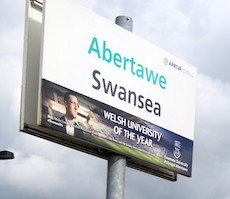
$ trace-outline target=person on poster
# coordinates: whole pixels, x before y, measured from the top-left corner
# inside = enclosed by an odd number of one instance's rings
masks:
[[[66,114],[59,119],[63,122],[62,132],[63,132],[70,135],[74,136],[79,137],[79,131],[77,131],[79,124],[77,120],[78,111],[79,107],[78,100],[75,94],[71,92],[66,92],[64,96],[64,101],[66,110]]]

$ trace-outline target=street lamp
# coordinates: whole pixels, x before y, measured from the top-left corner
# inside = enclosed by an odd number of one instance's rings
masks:
[[[14,154],[12,152],[8,151],[0,151],[0,160],[14,159]]]

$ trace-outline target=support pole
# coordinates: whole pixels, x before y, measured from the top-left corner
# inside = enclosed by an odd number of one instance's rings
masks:
[[[106,198],[109,199],[124,199],[125,180],[125,175],[126,161],[126,157],[116,154],[112,154],[109,156],[108,163],[107,184],[107,189]]]
[[[108,163],[107,182],[107,186],[106,199],[124,199],[125,181],[125,175],[126,161],[126,157],[116,154],[110,154],[108,159]],[[131,32],[132,32],[133,22],[131,18],[126,16],[118,16],[116,19],[116,24]]]
[[[115,18],[117,19],[116,20],[115,23],[125,29],[131,32],[132,32],[133,26],[133,22],[132,18],[131,18],[127,16],[119,16]]]

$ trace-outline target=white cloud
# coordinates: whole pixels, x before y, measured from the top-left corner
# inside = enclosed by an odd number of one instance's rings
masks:
[[[11,28],[16,26],[18,28],[20,25],[21,27],[21,22],[23,22],[24,18],[25,0],[19,0],[15,1],[11,0],[2,0],[0,3],[0,27],[6,29]]]
[[[202,123],[204,122],[221,127],[227,127],[222,125],[225,125],[223,124],[229,125],[228,122],[230,114],[230,83],[221,81],[222,80],[210,78],[211,77],[200,74],[198,77],[197,90],[197,113],[198,121],[196,122],[202,121]]]
[[[40,156],[32,155],[22,159],[20,153],[15,153],[16,157],[14,161],[14,166],[11,162],[10,166],[6,164],[3,166],[7,167],[2,169],[1,171],[8,170],[8,175],[4,175],[4,182],[16,188],[22,189],[27,192],[49,192],[53,190],[57,190],[61,188],[64,184],[63,177],[59,174],[63,167],[60,162],[53,162]]]

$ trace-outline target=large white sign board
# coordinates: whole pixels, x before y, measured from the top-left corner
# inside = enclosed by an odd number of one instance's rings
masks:
[[[174,172],[191,177],[193,140],[194,134],[195,88],[196,69],[184,61],[159,48],[126,30],[69,0],[57,0],[55,1],[44,1],[43,14],[41,48],[41,55],[36,55],[40,60],[38,71],[33,73],[39,75],[38,86],[23,96],[22,105],[22,110],[27,106],[24,102],[33,90],[38,96],[38,105],[35,111],[37,124],[34,124],[34,120],[28,124],[29,118],[28,113],[21,121],[21,130],[28,132],[52,141],[94,154],[98,146],[101,150],[116,152],[129,157],[128,164],[132,167],[152,173],[151,169],[157,171],[155,174],[168,179],[175,180]],[[69,92],[76,96],[78,101],[70,101],[78,111],[77,117],[71,125],[66,116],[68,112],[67,99],[64,95]],[[107,152],[95,155],[105,157]],[[26,62],[24,67],[29,70]],[[28,100],[32,106],[32,99]],[[26,86],[31,85],[27,81]],[[75,146],[75,142],[80,145]]]

